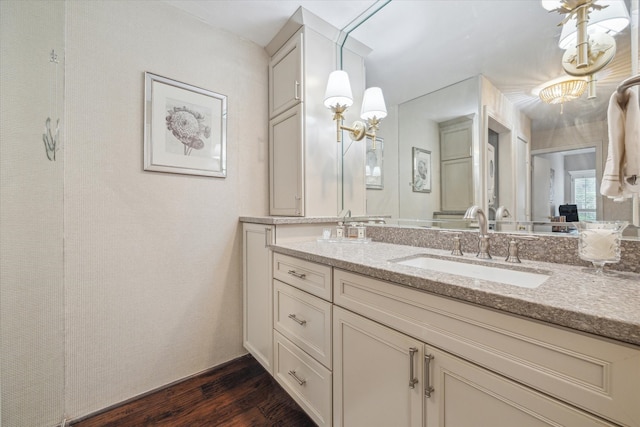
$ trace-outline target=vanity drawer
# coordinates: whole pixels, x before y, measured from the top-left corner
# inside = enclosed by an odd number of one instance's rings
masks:
[[[303,350],[330,369],[332,349],[331,342],[331,322],[332,304],[328,302],[285,284],[274,279],[274,328]]]
[[[274,376],[278,382],[319,426],[330,426],[332,421],[332,373],[322,365],[298,348],[278,332],[274,330]]]
[[[640,406],[637,401],[640,394],[640,348],[532,320],[435,295],[395,284],[340,270],[334,269],[334,303],[482,366],[608,419],[627,426],[640,426]]]
[[[331,267],[303,260],[274,252],[274,261],[273,272],[274,278],[310,293],[331,302],[332,294]]]

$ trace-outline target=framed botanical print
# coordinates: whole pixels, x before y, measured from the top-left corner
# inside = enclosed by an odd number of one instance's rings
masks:
[[[145,78],[144,131],[144,170],[226,178],[226,132],[227,96],[147,72]]]
[[[412,174],[413,178],[412,183],[412,188],[414,192],[419,192],[430,193],[432,185],[431,176],[431,151],[426,150],[414,147],[412,149]]]

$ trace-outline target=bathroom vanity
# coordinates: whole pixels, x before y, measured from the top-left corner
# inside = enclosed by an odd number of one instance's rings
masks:
[[[585,271],[585,267],[526,260],[514,266],[501,260],[476,260],[472,254],[454,258],[445,250],[384,243],[330,243],[317,240],[319,231],[309,238],[276,242],[268,248],[272,256],[269,275],[273,299],[263,298],[263,308],[272,310],[272,374],[319,425],[349,426],[428,425],[487,425],[640,426],[640,311],[640,274],[620,271],[600,278]],[[456,263],[452,272],[432,270],[422,259]],[[490,280],[476,278],[475,267],[486,266],[496,273]],[[528,283],[527,274],[537,280]]]

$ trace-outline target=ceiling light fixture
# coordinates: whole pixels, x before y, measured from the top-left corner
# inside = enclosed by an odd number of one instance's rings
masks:
[[[367,122],[355,121],[350,128],[343,125],[344,113],[353,103],[353,98],[348,75],[344,70],[338,70],[330,73],[325,94],[324,105],[334,113],[333,119],[336,120],[337,138],[338,143],[342,143],[342,130],[346,130],[350,132],[351,139],[355,141],[360,141],[366,136],[372,138],[372,148],[375,149],[376,141],[376,132],[378,131],[380,121],[387,116],[387,112],[382,90],[376,87],[365,89],[360,117]]]
[[[542,5],[545,9],[567,15],[560,24],[563,28],[559,43],[560,47],[567,50],[563,56],[562,65],[567,74],[577,77],[587,77],[589,99],[596,97],[595,74],[609,64],[615,55],[616,49],[616,43],[611,34],[615,34],[625,28],[629,21],[629,15],[623,0],[542,0]],[[575,19],[575,25],[568,25],[569,21]]]
[[[570,80],[566,80],[550,84],[540,90],[539,95],[540,99],[549,104],[561,104],[561,115],[563,112],[563,107],[564,103],[580,98],[587,88],[587,81],[580,79],[574,79]]]

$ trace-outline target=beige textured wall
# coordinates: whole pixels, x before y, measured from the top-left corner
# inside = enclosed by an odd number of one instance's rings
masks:
[[[63,180],[64,160],[60,150],[54,163],[47,159],[42,138],[47,116],[62,118],[62,101],[64,58],[64,3],[60,1],[15,1],[1,0],[0,5],[0,312],[0,357],[1,411],[0,424],[6,427],[23,426],[51,426],[62,422],[64,396],[63,217]],[[53,48],[58,55],[59,65],[48,62]],[[57,102],[53,87],[58,86]]]
[[[159,1],[71,1],[67,3],[67,137],[65,177],[65,259],[67,336],[66,409],[71,418],[83,415],[208,368],[245,353],[241,343],[242,308],[241,239],[238,216],[242,214],[267,214],[267,56],[262,48],[225,32],[217,31]],[[224,179],[143,172],[143,96],[144,70],[228,95],[228,177]]]
[[[267,55],[261,47],[211,27],[158,1],[1,1],[2,19],[1,235],[2,426],[50,426],[67,418],[76,418],[201,371],[245,353],[241,345],[242,297],[240,215],[262,215],[267,213]],[[228,95],[228,175],[226,179],[143,172],[143,102],[145,70]],[[60,78],[60,112],[64,105],[64,146],[55,163],[47,161],[40,135],[49,109],[49,51],[55,47],[60,54],[67,46],[63,104]]]

